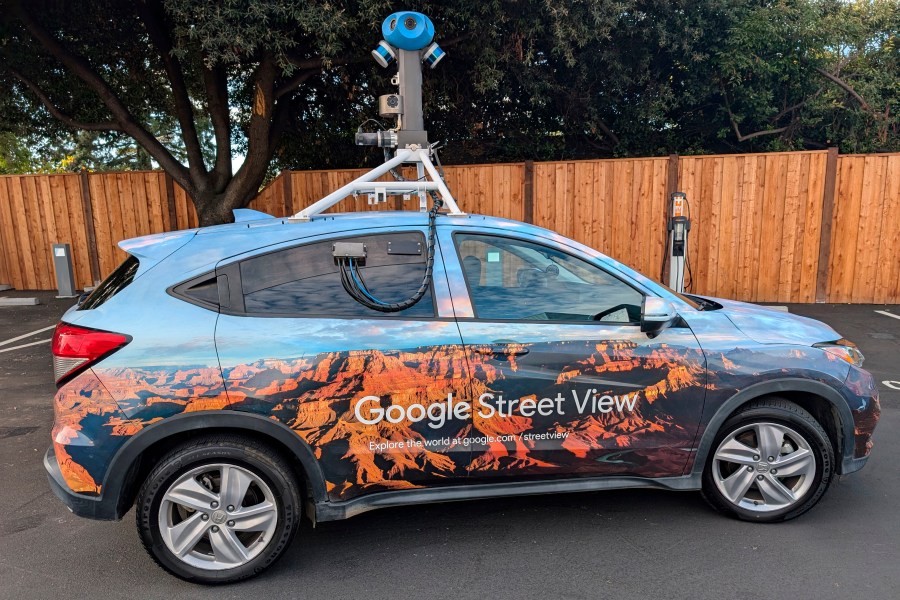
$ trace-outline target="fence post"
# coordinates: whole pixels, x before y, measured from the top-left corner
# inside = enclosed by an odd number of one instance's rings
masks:
[[[530,224],[534,224],[534,193],[533,189],[534,183],[534,161],[528,159],[524,164],[524,177],[523,200],[523,221]]]
[[[87,170],[83,169],[80,172],[80,183],[82,200],[82,204],[88,248],[91,280],[96,286],[100,281],[100,268],[95,227],[93,218],[92,205],[89,183],[89,176]]]
[[[666,196],[663,200],[663,212],[659,217],[666,226],[668,226],[667,220],[669,217],[669,203],[673,193],[683,191],[679,189],[680,184],[679,179],[679,156],[676,152],[668,155],[667,168]],[[667,274],[661,271],[660,278],[660,283],[665,283]],[[663,252],[666,254],[670,251],[667,246],[664,246]]]
[[[666,204],[672,193],[679,191],[679,155],[674,153],[668,156],[667,173],[666,200]]]
[[[167,203],[167,208],[169,217],[170,231],[174,231],[178,230],[177,214],[174,189],[174,180],[167,172],[165,175],[165,183]]]
[[[294,214],[293,203],[292,178],[292,172],[288,170],[282,172],[281,176],[284,178],[282,183],[283,190],[285,217],[289,217]]]
[[[838,147],[830,147],[827,152],[822,205],[822,220],[820,230],[818,265],[816,284],[816,303],[823,303],[827,301],[830,251],[834,209],[836,197],[836,180],[838,161]]]

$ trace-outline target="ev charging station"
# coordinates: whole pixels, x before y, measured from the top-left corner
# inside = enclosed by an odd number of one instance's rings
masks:
[[[666,260],[669,268],[668,281],[669,287],[677,292],[681,293],[685,292],[685,269],[687,265],[688,234],[691,228],[690,213],[689,205],[686,194],[682,192],[673,192],[669,198],[667,225],[667,255]]]

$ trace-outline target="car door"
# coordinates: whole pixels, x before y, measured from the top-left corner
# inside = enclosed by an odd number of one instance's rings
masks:
[[[234,261],[218,269],[230,288],[231,306],[223,310],[216,328],[216,342],[231,408],[265,414],[287,425],[312,447],[320,463],[331,499],[344,500],[372,491],[421,487],[435,482],[450,483],[465,477],[470,449],[459,442],[472,423],[469,415],[452,415],[452,405],[469,379],[458,329],[453,317],[439,248],[432,286],[421,302],[399,313],[383,313],[363,307],[346,293],[331,250],[335,237],[282,248]],[[368,255],[359,273],[372,293],[388,302],[400,302],[419,288],[424,272],[426,242],[422,229],[387,233],[382,230],[342,237],[338,241],[364,242]]]
[[[473,376],[473,453],[470,471],[473,478],[620,475],[655,477],[680,475],[689,457],[703,408],[706,378],[705,359],[694,333],[682,322],[651,338],[639,329],[642,293],[638,287],[573,254],[571,249],[548,240],[525,239],[461,229],[453,235],[457,261],[452,269],[466,285],[453,288],[460,330]]]

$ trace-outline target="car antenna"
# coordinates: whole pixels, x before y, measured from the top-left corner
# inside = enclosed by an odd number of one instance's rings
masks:
[[[381,117],[394,119],[394,128],[363,133],[361,126],[355,137],[356,145],[383,147],[385,154],[385,162],[290,217],[289,222],[306,222],[351,195],[368,195],[370,205],[387,202],[388,196],[418,197],[420,210],[427,211],[427,196],[431,197],[438,209],[446,206],[449,216],[464,216],[444,180],[435,144],[429,143],[423,117],[422,63],[433,69],[447,54],[433,41],[435,30],[432,22],[425,14],[409,11],[399,11],[388,16],[382,24],[383,38],[371,54],[380,66],[387,68],[396,60],[399,72],[392,77],[391,82],[398,87],[398,93],[387,94],[379,97],[379,113]],[[396,169],[404,164],[416,164],[417,174],[416,180],[406,180]],[[390,172],[396,181],[388,182],[375,180]],[[392,158],[390,149],[396,149]],[[436,169],[432,156],[437,163]]]

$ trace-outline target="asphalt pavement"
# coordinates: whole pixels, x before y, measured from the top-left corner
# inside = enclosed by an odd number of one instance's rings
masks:
[[[900,319],[876,311],[900,315],[900,306],[790,305],[791,312],[824,320],[862,348],[867,366],[879,382],[883,411],[870,461],[862,471],[836,480],[820,504],[804,516],[784,524],[766,525],[739,522],[714,513],[697,494],[641,490],[506,499],[378,510],[340,522],[305,525],[282,561],[257,579],[226,587],[208,588],[183,582],[158,569],[140,546],[131,512],[120,522],[96,522],[72,516],[49,490],[40,460],[49,443],[54,387],[49,352],[50,331],[25,335],[53,325],[72,300],[56,300],[52,294],[1,293],[5,296],[38,295],[42,305],[0,309],[0,599],[228,598],[505,599],[691,598],[844,599],[900,599],[900,471],[893,459],[900,455]],[[23,334],[21,341],[2,343]]]

